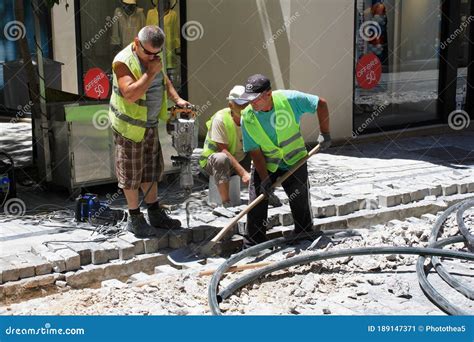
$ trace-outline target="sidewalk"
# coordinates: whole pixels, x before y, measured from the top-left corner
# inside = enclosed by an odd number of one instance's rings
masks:
[[[39,206],[61,210],[40,216],[0,217],[0,284],[0,298],[12,296],[20,287],[31,287],[58,283],[74,287],[84,287],[108,279],[123,277],[140,272],[152,271],[155,266],[167,264],[166,255],[170,249],[182,247],[192,242],[198,243],[207,240],[228,223],[233,216],[245,206],[228,210],[217,210],[207,205],[207,190],[195,192],[184,202],[178,203],[176,182],[167,187],[159,186],[163,202],[174,203],[172,216],[181,219],[184,228],[177,231],[163,232],[162,236],[150,239],[138,239],[129,233],[109,238],[105,235],[93,234],[88,226],[83,225],[78,229],[71,213],[74,203],[66,201],[67,193],[43,193],[39,189],[19,188],[18,197],[25,202],[27,211]],[[409,138],[393,141],[336,147],[312,157],[308,163],[310,178],[314,224],[317,229],[350,228],[367,228],[396,219],[400,220],[411,217],[420,217],[426,213],[434,214],[465,198],[474,197],[474,132],[462,132],[452,136],[434,136],[419,138]],[[269,209],[269,237],[281,236],[283,232],[293,229],[287,197],[281,189],[277,189],[276,193],[284,203],[283,207]],[[240,247],[241,237],[236,235],[222,245],[223,250],[229,252]],[[97,188],[98,193],[105,197],[117,190],[112,186]],[[126,207],[122,194],[112,205],[118,207]],[[241,197],[245,202],[248,198],[248,192],[243,188]],[[239,225],[238,231],[242,232],[245,228],[245,217]],[[190,214],[189,229],[186,224],[186,206]],[[66,241],[44,245],[45,241]]]

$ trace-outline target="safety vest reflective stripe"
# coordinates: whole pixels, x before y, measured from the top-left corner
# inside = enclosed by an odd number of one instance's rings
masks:
[[[281,142],[280,145],[280,147],[283,147],[288,145],[302,137],[300,132],[298,132],[298,133],[286,140]]]
[[[147,122],[142,120],[136,119],[134,119],[124,113],[120,112],[116,107],[111,104],[110,105],[110,109],[114,114],[116,117],[132,125],[139,127],[146,128],[146,126]]]
[[[284,159],[288,160],[292,158],[298,154],[299,153],[304,151],[307,152],[307,151],[306,147],[301,147],[292,151],[285,155]]]
[[[277,158],[273,158],[269,157],[267,158],[266,159],[266,163],[269,164],[274,164],[278,166],[280,164],[281,160],[282,159]]]

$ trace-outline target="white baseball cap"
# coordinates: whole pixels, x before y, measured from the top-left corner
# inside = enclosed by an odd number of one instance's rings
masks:
[[[238,105],[243,105],[248,103],[250,101],[243,99],[241,99],[242,96],[245,92],[245,87],[241,85],[235,85],[230,92],[228,97],[226,99],[234,102]]]

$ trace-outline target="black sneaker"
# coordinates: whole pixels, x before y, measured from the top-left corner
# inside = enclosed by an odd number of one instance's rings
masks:
[[[141,238],[149,237],[157,235],[156,234],[156,230],[151,226],[147,223],[142,213],[135,215],[129,215],[126,228],[129,232],[133,233],[136,237]]]
[[[156,228],[169,229],[176,229],[181,228],[181,222],[176,219],[172,219],[164,209],[160,208],[153,209],[149,207],[148,212],[148,216],[150,225]]]

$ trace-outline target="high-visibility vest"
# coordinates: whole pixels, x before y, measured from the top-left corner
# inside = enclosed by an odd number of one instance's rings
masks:
[[[146,93],[134,103],[125,100],[120,91],[116,74],[113,68],[113,85],[109,108],[109,118],[114,130],[126,138],[136,142],[142,141],[144,137],[147,120]],[[132,47],[132,43],[118,53],[114,59],[113,64],[120,62],[126,65],[137,81],[143,74],[140,66],[140,62],[138,58],[133,52]],[[163,76],[163,94],[161,108],[159,115],[160,120],[168,120],[167,101],[167,95],[166,90],[165,79]]]
[[[255,142],[260,145],[262,151],[265,157],[267,170],[274,173],[278,168],[279,164],[283,161],[290,166],[295,164],[307,155],[307,150],[300,131],[300,126],[296,121],[294,113],[285,95],[280,91],[273,91],[272,95],[275,114],[275,129],[277,137],[278,146],[275,145],[262,127],[255,114],[251,106],[246,107],[242,113],[242,117],[246,131]]]
[[[230,154],[235,155],[237,143],[237,128],[232,117],[230,108],[226,108],[219,111],[215,114],[208,120],[206,124],[208,131],[204,144],[203,149],[199,162],[201,167],[204,168],[207,164],[208,157],[214,153],[218,152],[218,148],[217,143],[210,139],[210,131],[213,120],[218,116],[222,117],[225,129],[228,142],[228,150]]]

